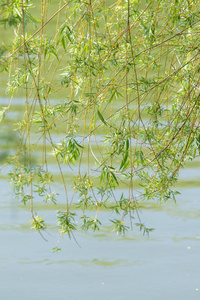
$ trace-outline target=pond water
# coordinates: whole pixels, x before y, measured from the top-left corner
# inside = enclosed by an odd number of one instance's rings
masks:
[[[171,202],[161,205],[157,204],[148,206],[141,211],[141,216],[146,226],[155,228],[148,239],[134,228],[124,237],[111,232],[109,227],[105,225],[101,232],[93,233],[77,232],[75,236],[77,243],[74,239],[62,238],[61,245],[62,251],[54,254],[51,249],[55,246],[58,239],[58,233],[54,228],[56,221],[56,210],[42,208],[37,214],[45,217],[50,229],[43,234],[46,241],[37,233],[30,229],[29,221],[31,217],[29,210],[21,207],[13,197],[8,180],[4,175],[9,171],[9,167],[4,169],[1,173],[0,186],[1,193],[0,202],[0,232],[1,236],[0,251],[0,292],[2,299],[27,300],[43,299],[41,300],[58,299],[108,300],[112,299],[119,300],[129,299],[148,300],[190,299],[195,300],[200,298],[200,229],[199,225],[200,219],[200,174],[198,166],[200,161],[181,171],[180,178],[182,182],[181,194],[177,196],[177,205]],[[15,113],[8,115],[5,126],[1,128],[1,149],[2,159],[9,153],[13,152],[16,140],[9,131],[9,126],[19,114]],[[101,218],[107,220],[111,217],[107,212],[101,212]],[[56,166],[52,164],[49,169],[56,172]],[[6,103],[7,99],[0,98],[0,103]],[[61,196],[62,192],[58,183],[56,183]],[[76,170],[64,170],[69,174]],[[17,98],[15,103],[21,102]],[[191,184],[186,184],[189,180]]]
[[[137,299],[141,300],[150,299],[183,299],[200,299],[200,230],[199,226],[200,214],[200,204],[199,200],[200,188],[194,188],[182,189],[176,205],[168,202],[164,206],[141,211],[142,217],[149,226],[156,228],[147,239],[134,230],[128,233],[126,237],[120,237],[105,230],[100,233],[85,233],[79,232],[75,235],[79,245],[72,239],[64,238],[61,242],[62,252],[52,253],[51,248],[55,246],[58,236],[56,230],[51,230],[44,234],[46,241],[37,233],[30,229],[27,222],[30,218],[30,211],[22,209],[12,197],[9,184],[6,180],[1,180],[0,185],[1,192],[0,215],[0,231],[1,235],[0,254],[0,261],[1,271],[0,278],[2,299],[29,300],[41,299],[45,300],[50,299],[99,299]],[[42,214],[48,219],[49,223],[54,221],[54,212],[43,209]]]

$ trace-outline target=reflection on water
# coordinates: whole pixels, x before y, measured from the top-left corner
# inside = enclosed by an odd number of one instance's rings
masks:
[[[36,261],[24,259],[24,260],[19,263],[24,264],[43,264],[47,265],[56,264],[62,264],[60,265],[67,264],[65,265],[69,264],[73,265],[76,264],[81,265],[85,267],[91,266],[91,264],[94,265],[106,267],[121,266],[130,266],[130,262],[127,260],[117,259],[119,260],[109,260],[111,261],[105,260],[100,260],[96,258],[95,258],[91,260],[68,260],[61,260],[53,261],[49,259],[45,259],[40,261]],[[136,264],[138,263],[137,261]]]

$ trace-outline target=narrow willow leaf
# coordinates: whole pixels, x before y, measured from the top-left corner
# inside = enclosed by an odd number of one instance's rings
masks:
[[[103,123],[107,126],[107,124],[99,110],[97,111],[99,118],[102,122]]]

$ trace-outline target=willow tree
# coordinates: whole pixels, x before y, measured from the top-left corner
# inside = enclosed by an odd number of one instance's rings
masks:
[[[173,187],[178,178],[179,171],[188,159],[192,160],[199,155],[200,149],[199,109],[200,103],[199,79],[200,75],[199,33],[200,29],[199,1],[183,0],[121,0],[117,1],[81,0],[56,1],[44,0],[39,1],[19,0],[8,1],[0,0],[2,32],[14,32],[9,44],[1,47],[1,70],[8,73],[7,91],[11,98],[9,106],[1,111],[2,121],[15,98],[16,91],[25,99],[24,108],[24,117],[16,126],[20,139],[15,154],[8,158],[8,163],[14,166],[10,174],[13,189],[21,202],[30,207],[32,218],[32,226],[39,231],[46,229],[45,220],[35,212],[35,201],[54,202],[56,212],[60,199],[57,190],[52,189],[52,183],[56,175],[49,170],[52,162],[57,164],[65,196],[65,207],[57,213],[60,232],[59,240],[66,233],[70,238],[77,228],[99,230],[102,224],[99,214],[102,207],[113,212],[111,223],[113,230],[122,233],[136,225],[148,236],[150,230],[141,219],[138,209],[140,201],[164,201],[175,198],[176,192]],[[35,160],[35,154],[42,151],[40,159]],[[69,176],[63,172],[67,169],[71,172]],[[127,191],[126,196],[121,192],[121,188]],[[77,206],[82,213],[77,216]],[[92,208],[94,213],[87,213]]]

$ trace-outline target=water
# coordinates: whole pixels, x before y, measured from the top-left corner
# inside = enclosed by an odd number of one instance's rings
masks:
[[[180,188],[181,193],[177,199],[177,204],[170,202],[162,205],[149,203],[149,206],[141,211],[141,217],[146,226],[155,228],[148,238],[143,236],[135,227],[125,237],[121,237],[111,232],[107,225],[111,215],[105,212],[100,212],[100,219],[106,222],[101,232],[93,233],[76,232],[75,237],[78,243],[73,239],[63,238],[60,244],[63,252],[53,253],[51,249],[55,246],[59,237],[55,227],[56,221],[56,210],[48,209],[38,205],[37,214],[45,218],[49,227],[43,234],[46,241],[37,233],[30,229],[29,221],[31,217],[29,210],[21,207],[14,198],[9,183],[4,175],[11,169],[8,165],[1,173],[0,188],[1,192],[0,205],[0,232],[1,236],[0,251],[0,293],[2,299],[27,300],[46,299],[101,300],[114,300],[135,299],[139,300],[200,299],[200,231],[199,227],[200,213],[200,203],[199,198],[200,192],[199,181],[200,175],[198,164],[194,163],[188,168],[182,170],[179,177],[182,182],[182,186],[190,181],[186,188]],[[1,154],[12,153],[15,147],[15,138],[10,130],[10,139],[8,139],[10,121],[5,128],[1,129]],[[60,202],[65,203],[65,197],[58,183],[54,183],[60,192]],[[72,170],[63,168],[64,173],[70,175],[77,171],[75,166]],[[9,115],[7,120],[16,118],[20,115],[15,112]],[[57,169],[55,165],[51,164],[48,169],[56,173]],[[7,99],[0,98],[0,103],[5,104]],[[15,104],[21,103],[20,99],[16,99]],[[37,206],[40,200],[36,199]],[[101,139],[101,135],[96,137]],[[41,155],[38,151],[36,155]],[[125,196],[127,191],[123,191]]]
[[[58,236],[56,230],[49,230],[44,235],[47,242],[37,233],[30,229],[27,222],[31,217],[28,210],[20,209],[12,196],[9,185],[5,180],[1,180],[0,185],[1,189],[0,230],[1,234],[0,257],[1,272],[0,277],[2,299],[28,300],[41,299],[90,299],[138,299],[142,300],[151,299],[199,299],[200,287],[199,273],[200,267],[199,255],[200,251],[200,232],[199,228],[200,210],[200,204],[199,200],[200,188],[188,189],[181,189],[182,194],[178,198],[178,204],[169,203],[158,209],[143,210],[141,216],[149,226],[157,228],[149,238],[144,237],[134,229],[125,237],[119,237],[105,229],[100,233],[87,233],[76,232],[76,238],[80,246],[80,248],[73,239],[64,238],[61,242],[62,252],[52,253],[51,248],[55,246]],[[42,210],[41,214],[54,223],[54,211]],[[104,211],[102,217],[108,217]]]

